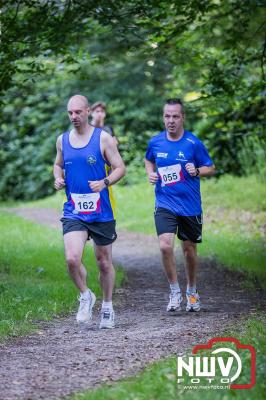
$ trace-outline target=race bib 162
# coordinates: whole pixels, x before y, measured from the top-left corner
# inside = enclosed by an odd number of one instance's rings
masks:
[[[88,214],[94,212],[99,212],[100,208],[100,193],[79,194],[71,193],[71,201],[74,207],[73,214],[77,213]]]

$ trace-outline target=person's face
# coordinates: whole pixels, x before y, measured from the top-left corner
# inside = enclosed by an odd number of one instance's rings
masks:
[[[80,99],[73,99],[68,103],[68,107],[67,107],[69,118],[74,127],[78,127],[86,125],[87,121],[88,121],[89,109],[84,102]]]
[[[172,105],[166,104],[164,107],[163,118],[166,130],[170,133],[174,134],[178,132],[181,128],[183,128],[184,119],[184,115],[182,112],[182,107],[180,104],[176,104]]]
[[[106,114],[105,110],[101,107],[99,106],[93,110],[91,114],[92,118],[93,125],[94,124],[99,125],[103,125],[105,120]]]

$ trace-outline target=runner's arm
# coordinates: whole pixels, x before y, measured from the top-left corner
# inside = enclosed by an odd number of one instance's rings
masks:
[[[214,164],[210,166],[202,166],[198,168],[197,169],[193,163],[187,163],[185,166],[186,169],[189,174],[193,177],[199,176],[200,177],[204,177],[213,176],[215,173],[215,166]]]
[[[110,163],[112,171],[108,178],[110,185],[114,184],[120,180],[125,174],[126,173],[126,169],[123,161],[117,147],[116,143],[113,138],[112,136],[108,135],[104,137],[104,145],[103,149],[104,149],[103,153],[106,160]]]
[[[54,185],[55,189],[59,190],[63,188],[65,186],[64,173],[62,166],[63,165],[62,146],[62,135],[60,135],[57,140],[56,145],[56,149],[57,151],[55,160],[54,165],[53,172],[55,180]]]
[[[197,176],[204,177],[213,176],[215,173],[215,166],[214,164],[211,166],[203,166],[198,168],[199,172],[199,175]]]
[[[215,167],[211,159],[207,149],[204,144],[200,141],[199,140],[195,142],[194,155],[194,162],[192,163],[186,163],[185,167],[188,173],[193,177],[204,177],[211,176],[215,174]]]
[[[112,170],[111,174],[106,177],[109,181],[109,185],[112,185],[119,181],[125,174],[126,170],[124,163],[117,148],[117,146],[113,138],[110,134],[106,133],[102,133],[101,142],[101,150],[105,160],[109,162]],[[90,181],[89,184],[90,188],[95,192],[99,192],[107,186],[104,182],[104,179],[97,181]]]
[[[144,160],[146,171],[149,181],[151,184],[155,184],[156,183],[158,179],[158,174],[154,171],[156,171],[156,168],[155,163],[154,163],[150,161],[145,158]]]

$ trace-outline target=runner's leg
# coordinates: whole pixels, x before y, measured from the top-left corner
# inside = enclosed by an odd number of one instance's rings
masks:
[[[187,300],[186,311],[194,311],[198,312],[201,308],[201,304],[199,295],[197,291],[196,284],[196,276],[198,264],[197,251],[197,244],[188,240],[182,242],[182,247],[185,259],[186,270],[187,280],[187,285],[186,296]]]
[[[73,281],[82,294],[84,292],[88,289],[86,281],[86,274],[87,276],[86,270],[82,263],[82,257],[84,249],[88,236],[87,231],[73,231],[65,234],[64,237],[65,255],[69,273]]]
[[[177,278],[177,268],[175,256],[174,251],[174,247],[175,233],[165,233],[160,235],[159,236],[159,244],[162,257],[162,261],[164,266],[165,272],[170,285],[170,289],[169,302],[167,306],[167,312],[173,312],[181,310],[182,296]]]
[[[103,292],[103,301],[108,302],[112,300],[112,296],[115,280],[115,271],[112,262],[112,244],[103,246],[97,245],[94,242],[94,250],[97,263],[100,270],[99,275],[100,284]]]
[[[162,261],[169,284],[173,284],[177,282],[177,269],[175,256],[174,251],[174,247],[175,233],[164,233],[160,235],[159,234],[158,240],[159,238],[159,245],[161,253]]]
[[[86,285],[87,287],[87,271],[84,265],[81,262],[80,271],[80,276],[85,286]]]
[[[197,249],[197,244],[192,242],[188,240],[180,242],[182,243],[182,248],[185,260],[186,271],[187,281],[188,287],[195,288],[196,288],[196,276],[198,264]]]

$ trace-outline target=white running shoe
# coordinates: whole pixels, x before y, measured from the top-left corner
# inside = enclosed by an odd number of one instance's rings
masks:
[[[186,293],[187,302],[186,311],[192,311],[190,312],[196,311],[196,312],[200,311],[201,306],[200,299],[198,292],[197,292],[190,294]]]
[[[92,318],[92,309],[95,303],[96,299],[96,296],[90,289],[88,298],[85,298],[80,295],[78,299],[79,299],[80,303],[76,319],[78,323],[88,323]]]
[[[115,327],[115,323],[114,320],[115,314],[113,310],[108,309],[105,309],[101,310],[101,319],[99,328],[102,329],[111,329]]]
[[[167,308],[167,312],[171,312],[180,311],[181,309],[181,304],[183,299],[182,295],[180,291],[172,291],[169,296],[169,302]]]

